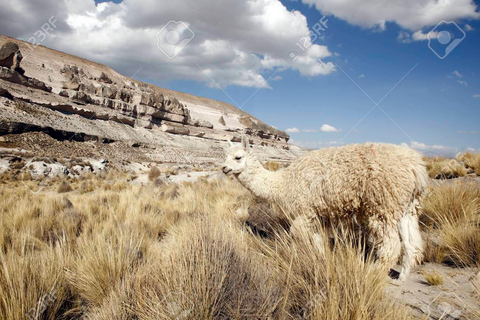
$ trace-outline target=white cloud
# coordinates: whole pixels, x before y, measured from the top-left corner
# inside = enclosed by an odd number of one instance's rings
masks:
[[[453,147],[446,146],[440,145],[427,145],[423,143],[414,141],[411,141],[410,146],[406,143],[402,143],[401,145],[403,146],[407,146],[422,152],[424,154],[428,156],[444,156],[451,157],[455,156],[458,152],[459,151],[457,148]]]
[[[314,129],[303,129],[302,132],[313,133],[318,132]]]
[[[264,75],[266,71],[291,69],[296,70],[302,75],[310,77],[329,74],[335,71],[334,63],[323,60],[332,55],[326,46],[311,43],[308,39],[304,44],[307,49],[301,52],[293,63],[286,62],[285,55],[309,31],[306,18],[300,11],[290,11],[278,0],[219,0],[203,0],[200,6],[198,0],[157,0],[125,0],[121,3],[106,2],[95,5],[95,1],[48,0],[37,2],[29,0],[0,0],[0,33],[27,40],[55,11],[59,27],[45,40],[44,45],[108,65],[128,77],[141,67],[138,77],[164,81],[177,79],[203,81],[209,85],[216,86],[210,78],[214,79],[222,87],[233,85],[252,87],[269,87]],[[173,59],[167,59],[157,47],[156,34],[170,21],[184,21],[195,35],[191,42]],[[172,50],[175,46],[161,38],[160,45]],[[182,35],[190,32],[185,27]],[[201,66],[205,73],[199,69],[197,64]]]
[[[459,133],[462,134],[471,134],[475,135],[476,134],[480,134],[480,131],[474,131],[476,130],[468,131],[464,131],[460,130]]]
[[[364,78],[365,76],[366,75],[362,74],[358,77],[360,78]]]
[[[387,22],[394,22],[403,28],[414,31],[427,27],[436,25],[439,21],[444,20],[477,19],[480,17],[480,13],[476,11],[477,7],[473,1],[469,0],[445,1],[447,0],[412,0],[400,1],[378,0],[365,1],[361,0],[302,0],[303,2],[311,5],[315,5],[318,10],[325,14],[331,14],[352,24],[384,31]]]
[[[297,128],[295,127],[294,127],[292,128],[287,128],[285,131],[288,133],[297,133],[301,131]]]
[[[458,83],[466,87],[467,85],[468,87],[468,83],[466,81],[462,80],[457,80]]]
[[[438,36],[438,32],[434,31],[428,32],[429,33],[424,33],[420,30],[419,30],[411,34],[407,31],[400,31],[397,37],[397,41],[401,42],[402,43],[410,43],[413,41],[426,41],[430,36],[430,39],[434,39]]]
[[[461,73],[456,70],[451,73],[456,76],[458,78],[462,78],[463,76]]]
[[[473,97],[476,98],[480,98],[480,94],[474,94]]]
[[[343,130],[339,129],[335,128],[335,127],[328,124],[323,124],[320,129],[323,132],[340,132]]]
[[[436,31],[432,31],[427,33],[423,33],[420,29],[412,34],[412,40],[415,41],[425,41],[429,39],[430,36],[430,39],[434,39],[438,36],[438,32]]]
[[[464,30],[468,32],[471,31],[475,30],[471,25],[467,24],[464,26]]]

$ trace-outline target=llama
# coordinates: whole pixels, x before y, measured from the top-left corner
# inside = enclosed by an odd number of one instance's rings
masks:
[[[257,196],[271,202],[282,204],[288,204],[288,208],[301,214],[294,219],[290,231],[294,237],[296,232],[304,232],[304,227],[310,225],[312,220],[317,217],[333,217],[347,222],[356,221],[365,226],[369,242],[375,251],[376,260],[387,268],[393,267],[403,250],[402,265],[399,280],[404,281],[411,269],[422,257],[423,245],[419,228],[418,213],[427,185],[428,177],[422,157],[419,153],[408,147],[382,143],[355,144],[312,151],[300,157],[286,168],[275,172],[266,170],[250,149],[248,140],[243,136],[241,145],[234,145],[230,140],[225,163],[222,169],[225,174],[235,176],[241,184]]]

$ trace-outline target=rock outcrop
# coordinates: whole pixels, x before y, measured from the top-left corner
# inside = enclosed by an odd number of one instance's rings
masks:
[[[222,142],[227,140],[240,141],[241,135],[247,134],[254,145],[263,146],[284,151],[289,149],[287,134],[264,123],[245,112],[225,103],[165,89],[127,78],[104,66],[40,46],[29,52],[27,58],[23,58],[22,50],[27,50],[27,44],[21,41],[0,36],[0,109],[2,116],[0,134],[28,132],[44,132],[52,136],[72,135],[76,137],[97,137],[103,141],[129,140],[132,144],[165,143],[166,135],[156,140],[152,138],[160,132],[170,135],[186,136],[192,139],[204,139]],[[140,134],[139,130],[152,130],[150,135]],[[126,131],[122,126],[133,128],[134,131]],[[114,129],[110,123],[115,123],[121,126]]]

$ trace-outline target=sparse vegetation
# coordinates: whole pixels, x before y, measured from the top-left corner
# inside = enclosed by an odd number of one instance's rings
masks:
[[[173,302],[188,319],[290,319],[294,318],[315,319],[406,319],[405,310],[389,298],[385,291],[388,278],[370,258],[365,260],[364,246],[352,246],[348,236],[335,234],[336,244],[323,258],[308,236],[293,239],[281,225],[268,229],[260,236],[238,221],[235,214],[238,205],[257,202],[247,191],[233,181],[211,182],[202,179],[195,183],[164,185],[157,188],[166,195],[158,197],[153,184],[149,186],[132,185],[122,181],[111,182],[95,177],[85,177],[83,181],[69,182],[75,187],[86,184],[94,187],[89,193],[71,193],[67,196],[48,191],[58,189],[61,180],[46,186],[42,193],[34,194],[22,182],[6,181],[0,185],[0,301],[0,313],[8,319],[22,319],[31,311],[36,319],[77,319],[82,316],[88,319],[170,319],[175,316],[170,306]]]
[[[423,274],[426,280],[429,284],[433,286],[442,285],[444,284],[444,278],[442,274],[437,271],[431,271],[429,272],[424,272]]]
[[[430,178],[439,179],[449,179],[467,176],[467,175],[480,176],[480,152],[478,153],[467,152],[457,155],[456,159],[443,157],[424,157],[424,158]]]
[[[463,164],[455,159],[451,159],[443,157],[424,158],[424,159],[426,163],[428,173],[430,178],[439,179],[449,179],[461,177],[466,176],[468,171]]]
[[[431,242],[427,245],[427,257],[434,262],[443,262],[452,263],[458,266],[480,266],[480,190],[476,184],[458,182],[435,188],[430,192],[425,201],[422,219],[429,234],[434,236],[438,239],[435,243]]]
[[[152,166],[149,172],[148,177],[150,181],[153,181],[161,175],[161,171],[159,170],[157,166]]]
[[[58,193],[62,193],[71,192],[73,190],[69,183],[67,181],[63,180],[59,183],[57,190]]]
[[[478,153],[466,152],[467,153],[459,154],[457,158],[464,163],[467,168],[472,170],[476,173],[475,174],[480,176],[480,152]]]

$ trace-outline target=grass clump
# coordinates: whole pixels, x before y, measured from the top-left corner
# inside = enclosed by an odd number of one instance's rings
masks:
[[[480,190],[477,185],[470,183],[464,183],[458,182],[452,184],[444,185],[433,189],[426,198],[421,219],[425,225],[429,234],[433,235],[437,238],[436,245],[430,244],[430,249],[427,244],[427,249],[430,254],[430,258],[435,262],[444,262],[451,263],[457,266],[480,266]]]
[[[426,163],[427,171],[430,178],[437,179],[450,179],[454,178],[463,177],[467,175],[468,171],[462,163],[457,160],[443,157],[435,157],[431,158],[423,158]]]
[[[153,181],[161,175],[161,171],[159,170],[157,166],[152,166],[148,174],[148,179],[151,181]]]
[[[470,169],[475,172],[475,174],[480,176],[480,153],[467,152],[461,154],[457,156],[457,159],[465,164],[466,168]]]
[[[437,271],[431,271],[429,272],[424,272],[423,275],[428,283],[429,284],[433,286],[443,285],[444,283],[444,278],[442,274]]]
[[[335,247],[327,246],[324,257],[310,238],[293,239],[287,231],[288,221],[268,228],[268,222],[257,220],[256,224],[264,233],[258,233],[238,220],[235,213],[240,203],[245,208],[256,200],[236,182],[228,180],[210,182],[204,179],[194,183],[163,185],[159,187],[160,197],[150,186],[132,185],[123,181],[105,182],[90,176],[79,183],[89,183],[96,187],[87,193],[73,192],[67,196],[46,190],[34,194],[21,182],[0,185],[0,313],[7,319],[23,319],[32,310],[34,319],[173,319],[251,319],[406,319],[405,311],[388,296],[385,290],[388,280],[387,273],[366,257],[362,246],[354,246],[341,235],[334,235]],[[51,188],[56,189],[62,181],[55,181]]]
[[[57,192],[60,193],[64,193],[71,192],[73,190],[71,186],[67,181],[63,180],[59,183],[59,184],[57,188]]]

